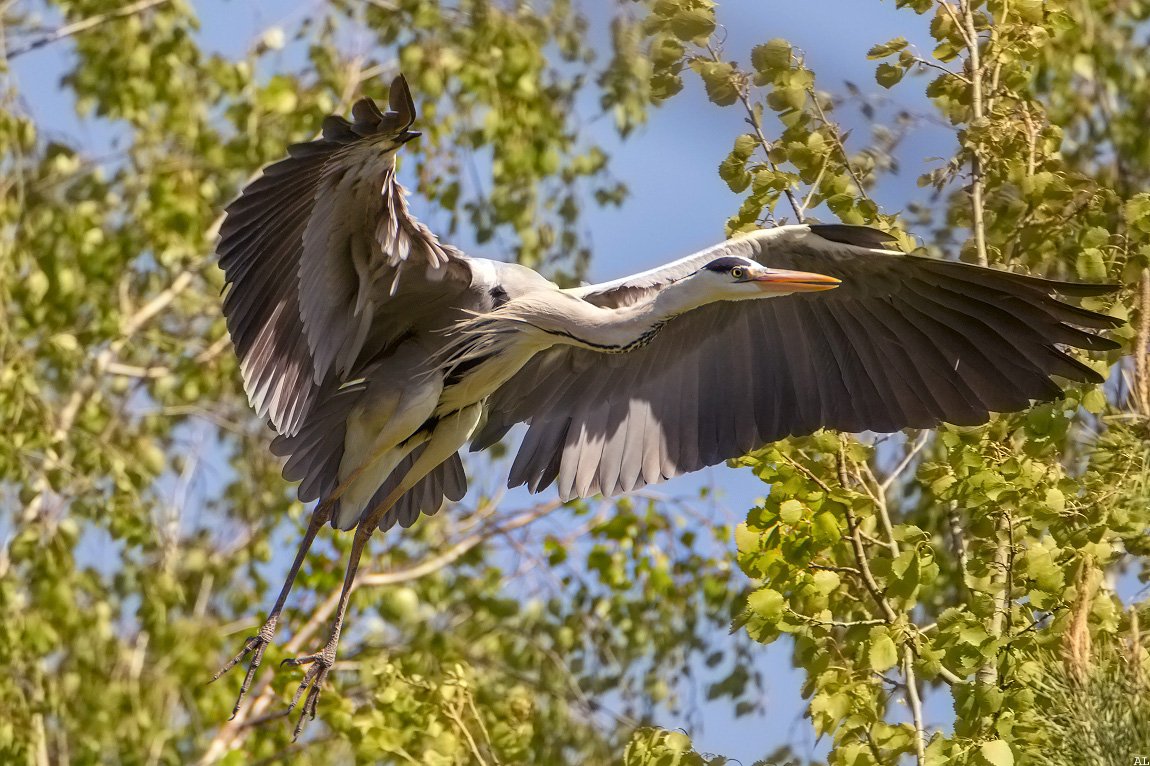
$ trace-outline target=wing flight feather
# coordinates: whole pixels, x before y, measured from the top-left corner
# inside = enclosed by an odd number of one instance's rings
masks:
[[[567,345],[542,353],[489,399],[488,423],[478,440],[487,445],[518,421],[530,425],[508,482],[538,491],[557,479],[562,498],[623,491],[720,462],[785,436],[807,434],[824,427],[854,432],[985,422],[991,412],[1020,410],[1034,400],[1051,400],[1062,393],[1052,375],[1079,382],[1100,382],[1102,376],[1066,352],[1071,348],[1106,351],[1119,345],[1095,332],[1121,325],[1119,320],[1063,302],[1058,296],[1083,297],[1108,294],[1116,286],[1069,283],[884,250],[887,234],[858,227],[786,226],[730,241],[638,276],[567,291],[595,305],[611,308],[650,299],[663,287],[723,255],[742,255],[770,267],[816,272],[843,280],[836,290],[749,301],[711,303],[671,319],[646,347],[611,356]]]

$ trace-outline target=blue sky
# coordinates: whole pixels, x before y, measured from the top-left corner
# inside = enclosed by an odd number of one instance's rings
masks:
[[[583,224],[593,243],[592,281],[606,280],[657,265],[722,240],[724,220],[736,210],[740,201],[717,176],[717,168],[737,135],[745,131],[741,110],[708,105],[698,81],[688,75],[686,91],[650,115],[649,123],[624,143],[617,141],[609,119],[596,119],[597,105],[589,98],[582,123],[587,136],[610,151],[612,173],[630,186],[630,197],[620,209],[599,209],[588,203]],[[746,62],[753,44],[784,36],[804,52],[822,90],[841,94],[848,79],[867,93],[889,98],[893,105],[923,115],[931,112],[918,84],[911,83],[888,94],[873,82],[874,63],[864,57],[869,47],[901,34],[928,51],[927,19],[894,7],[894,2],[847,0],[719,0],[718,19],[725,28],[727,55]],[[760,663],[768,679],[767,715],[733,720],[726,706],[706,706],[702,731],[691,731],[700,750],[722,753],[748,764],[780,744],[791,742],[800,753],[825,752],[825,745],[815,748],[808,724],[802,720],[801,675],[790,668],[789,645],[781,642],[761,651]],[[202,39],[213,49],[234,53],[247,49],[269,26],[291,26],[316,6],[311,0],[209,0],[194,3],[202,22]],[[56,83],[67,64],[67,46],[52,46],[16,60],[14,72],[28,105],[42,122],[98,151],[111,135],[100,127],[77,121]],[[954,139],[947,129],[926,122],[911,131],[901,148],[902,174],[884,180],[873,196],[885,212],[895,212],[922,195],[914,180],[934,164],[928,158],[950,155]],[[717,503],[736,520],[767,490],[751,473],[720,466],[661,485],[659,492],[691,498],[704,486],[717,490]],[[582,4],[595,20],[592,40],[606,42],[606,3],[587,1]],[[845,111],[845,124],[856,147],[866,141],[870,129],[853,110]],[[938,723],[950,716],[948,698],[928,697],[927,718]],[[492,258],[506,258],[493,243],[473,253]],[[668,717],[659,722],[673,729],[681,723]]]

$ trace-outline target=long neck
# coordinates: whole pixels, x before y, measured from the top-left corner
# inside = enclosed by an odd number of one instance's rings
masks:
[[[621,353],[643,346],[650,342],[671,318],[711,302],[711,297],[702,292],[700,284],[687,279],[666,286],[646,298],[621,308],[602,308],[565,293],[550,293],[538,300],[524,301],[518,319],[537,328],[550,336],[551,343],[582,346],[610,353]]]

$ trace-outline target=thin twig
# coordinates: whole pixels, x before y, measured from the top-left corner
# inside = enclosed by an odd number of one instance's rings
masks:
[[[817,174],[801,204],[801,210],[803,214],[810,205],[828,166],[830,158],[829,155],[824,155]]]
[[[837,573],[843,573],[857,576],[860,575],[860,571],[856,568],[847,566],[834,566],[811,563],[807,568],[818,571],[829,571]]]
[[[492,537],[505,534],[528,525],[562,507],[562,502],[552,501],[540,505],[504,523],[490,525],[463,539],[447,550],[415,566],[401,570],[367,574],[358,579],[355,587],[376,587],[401,583],[421,578],[441,569],[457,560],[474,548]],[[338,601],[338,594],[333,594],[334,598],[332,610]]]
[[[965,589],[969,561],[967,544],[960,514],[956,502],[950,501],[947,505],[946,515],[955,555],[959,565],[961,586]]]
[[[15,48],[7,53],[7,58],[10,60],[58,41],[87,31],[110,21],[137,14],[157,6],[166,4],[172,0],[140,0],[122,8],[102,14],[98,14],[64,26],[23,46]]]
[[[971,0],[964,0],[960,4],[965,30],[964,37],[967,43],[970,72],[972,123],[978,123],[980,129],[984,114],[984,108],[982,86],[983,72],[977,32],[974,21],[974,11]],[[973,146],[969,149],[971,166],[971,201],[972,225],[975,241],[978,264],[985,267],[988,263],[985,229],[983,200],[984,184],[982,162],[977,146]],[[942,4],[949,9],[949,3]]]
[[[923,430],[915,442],[910,450],[899,464],[884,480],[879,483],[879,490],[884,493],[888,492],[891,486],[902,474],[927,445],[931,432],[927,430]]]
[[[846,628],[884,625],[888,622],[883,619],[871,619],[844,621],[836,620],[825,620],[803,614],[794,610],[788,609],[789,614],[807,623],[828,627]]]
[[[784,461],[804,474],[825,492],[829,494],[833,491],[825,482],[812,472],[805,466],[786,455],[781,456]]]
[[[914,60],[916,64],[925,67],[931,68],[941,72],[946,75],[953,77],[968,85],[971,83],[970,79],[960,73],[955,72],[945,67],[921,57],[916,56]]]
[[[960,35],[962,36],[967,47],[971,47],[975,43],[976,37],[972,39],[965,25],[956,15],[953,6],[946,0],[940,0],[939,5],[943,10],[951,19]]]
[[[870,199],[862,180],[853,166],[845,146],[845,142],[839,132],[837,125],[828,120],[813,88],[807,88],[808,96],[815,107],[816,112],[821,122],[831,132],[832,142],[839,151],[843,161],[843,165],[852,179],[862,199]]]
[[[771,170],[777,172],[778,168],[769,155],[772,144],[766,137],[757,113],[750,101],[746,86],[742,84],[738,89],[738,97],[747,114],[747,122],[752,127],[761,147],[764,151],[766,163]],[[798,223],[805,223],[805,218],[802,207],[789,185],[783,190],[796,217]],[[721,62],[719,55],[712,45],[708,44],[707,49],[714,62]]]
[[[459,713],[453,706],[449,706],[445,710],[447,716],[458,728],[463,734],[475,759],[475,762],[483,766],[487,766],[487,761],[483,757],[475,740]]]
[[[926,765],[926,740],[922,707],[913,666],[913,652],[909,643],[904,646],[902,662],[904,673],[906,679],[905,690],[906,699],[912,713],[913,724],[915,731],[916,763],[920,766]]]
[[[503,523],[487,525],[478,531],[460,540],[446,550],[407,569],[361,575],[352,586],[357,588],[399,584],[422,578],[446,567],[486,540],[532,523],[562,506],[559,501],[550,501],[531,508]],[[251,692],[233,718],[221,727],[206,748],[198,763],[203,766],[217,762],[245,738],[250,727],[268,719],[267,712],[276,699],[269,674],[256,681]],[[298,653],[328,621],[339,602],[340,593],[336,591],[314,608],[306,623],[284,645],[284,650],[289,656]],[[270,718],[279,718],[278,713]]]

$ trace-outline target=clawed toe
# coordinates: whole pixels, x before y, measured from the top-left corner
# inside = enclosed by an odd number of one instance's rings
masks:
[[[247,638],[241,650],[218,671],[214,674],[209,683],[217,680],[241,662],[250,654],[251,660],[243,681],[229,720],[234,719],[250,689],[267,648],[273,639],[277,620],[274,615],[264,625],[258,634]]]
[[[287,659],[281,662],[281,666],[301,666],[310,665],[296,690],[288,709],[289,715],[303,697],[304,701],[293,735],[293,741],[297,739],[308,720],[314,720],[322,688],[334,664],[335,656],[334,647],[327,647],[322,653]]]

